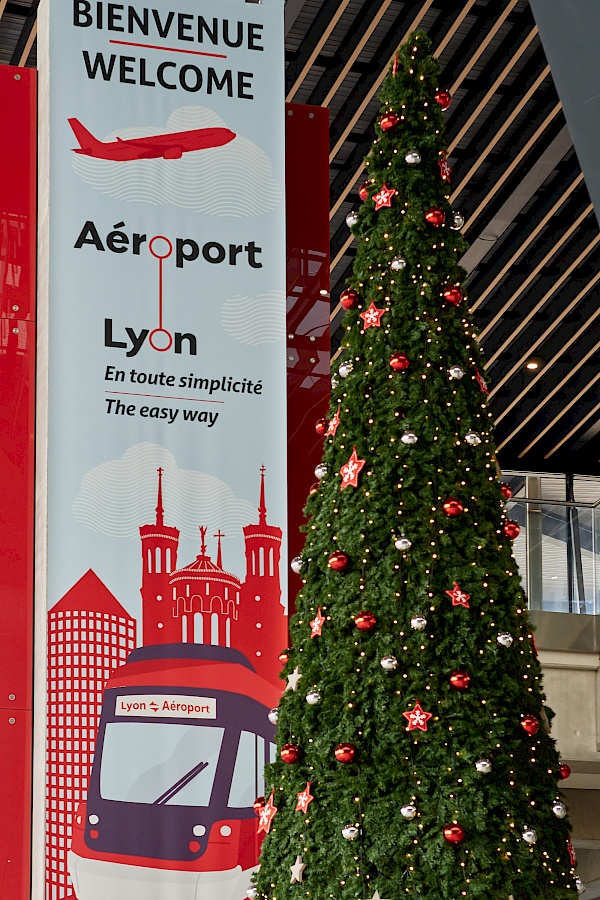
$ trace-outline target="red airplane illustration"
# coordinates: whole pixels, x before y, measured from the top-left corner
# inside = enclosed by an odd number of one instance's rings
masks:
[[[154,158],[179,159],[183,153],[226,145],[235,138],[237,134],[226,128],[204,128],[175,133],[124,140],[118,137],[115,142],[103,142],[97,139],[75,118],[70,118],[68,121],[80,145],[74,152],[96,158],[119,161]]]

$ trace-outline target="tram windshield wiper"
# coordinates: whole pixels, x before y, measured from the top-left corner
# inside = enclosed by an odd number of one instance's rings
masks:
[[[209,765],[208,762],[199,762],[157,798],[152,805],[163,805],[167,803]]]

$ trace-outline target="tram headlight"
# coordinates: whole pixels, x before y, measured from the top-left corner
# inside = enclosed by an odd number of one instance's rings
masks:
[[[206,828],[203,824],[198,824],[193,827],[192,831],[195,836],[204,836],[206,832]]]
[[[99,822],[99,816],[95,814],[92,814],[88,816],[88,820],[91,825],[97,825]]]

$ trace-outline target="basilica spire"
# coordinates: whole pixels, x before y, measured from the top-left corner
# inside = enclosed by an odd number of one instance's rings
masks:
[[[266,470],[263,464],[260,469],[261,473],[261,477],[260,498],[258,510],[259,516],[259,525],[267,525],[266,514],[267,510],[266,508],[264,479]]]
[[[156,527],[164,527],[164,511],[162,503],[162,478],[163,470],[160,466],[157,470],[158,474],[158,491],[156,511]]]

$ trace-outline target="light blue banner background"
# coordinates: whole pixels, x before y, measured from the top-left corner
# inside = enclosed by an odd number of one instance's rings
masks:
[[[188,564],[199,551],[198,525],[207,525],[209,538],[219,527],[224,532],[223,567],[244,578],[242,526],[257,521],[261,464],[265,466],[268,522],[285,529],[286,450],[284,139],[282,0],[265,0],[260,4],[229,0],[154,4],[165,17],[170,9],[212,19],[259,23],[262,51],[178,40],[175,24],[163,40],[150,25],[149,34],[110,31],[97,25],[95,3],[91,3],[94,25],[75,28],[72,4],[54,0],[51,16],[51,178],[49,392],[49,540],[48,604],[52,607],[90,567],[131,614],[139,618],[141,567],[138,526],[154,521],[157,467],[162,465],[165,522],[182,530],[178,566]],[[158,261],[149,253],[148,242],[154,234],[195,241],[260,247],[260,269],[249,265],[247,252],[238,253],[236,266],[199,259],[177,268],[174,253],[163,264],[164,327],[171,332],[192,333],[197,337],[197,355],[189,355],[184,340],[181,354],[154,351],[146,341],[137,355],[128,358],[127,327],[138,333],[158,326]],[[76,118],[98,139],[111,141],[219,125],[235,131],[237,138],[226,146],[184,154],[181,158],[109,162],[73,152],[79,146],[67,119]],[[139,81],[139,58],[146,59],[146,80],[155,80],[156,66],[164,61],[233,74],[234,97],[215,89],[212,94],[118,82],[119,56],[130,57],[124,76]],[[261,394],[208,393],[178,386],[181,376],[261,382]],[[82,51],[116,57],[112,79],[88,78]],[[157,397],[117,396],[126,406],[135,405],[134,416],[107,413],[110,390],[162,395]],[[131,371],[175,376],[175,386],[147,386],[131,383]],[[112,253],[105,238],[115,227],[131,239],[127,252]],[[237,71],[252,73],[252,100],[235,97]],[[178,410],[174,422],[141,417],[141,406]],[[94,223],[105,250],[90,243],[74,248],[88,221]],[[214,425],[183,420],[183,411],[219,413]],[[126,342],[126,348],[105,347],[105,319],[112,319],[112,340]],[[114,40],[166,45],[173,52],[110,43]],[[109,366],[126,373],[124,383],[106,380]],[[131,249],[132,234],[148,235],[137,256]],[[178,50],[226,53],[226,60],[185,53]],[[169,68],[164,77],[175,83],[177,69]],[[210,539],[209,553],[216,558],[216,542]],[[223,400],[222,404],[193,402],[199,399]]]

